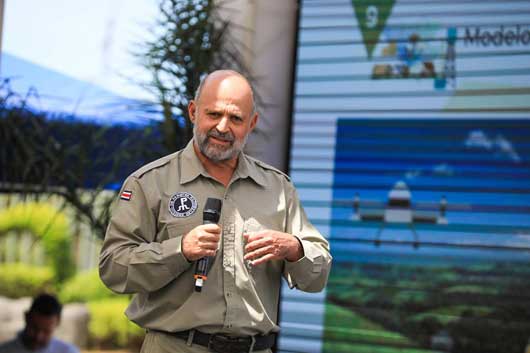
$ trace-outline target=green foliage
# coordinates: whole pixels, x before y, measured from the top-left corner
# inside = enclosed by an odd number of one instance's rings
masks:
[[[40,267],[19,263],[0,264],[0,295],[12,298],[18,298],[28,296],[34,296],[41,292],[46,292],[53,291],[54,272],[50,268]]]
[[[107,288],[102,282],[99,276],[97,268],[89,271],[81,272],[70,279],[62,286],[59,296],[60,300],[64,303],[79,302],[86,302],[90,313],[89,331],[90,345],[97,348],[125,348],[140,344],[144,335],[143,329],[142,329],[127,319],[124,313],[130,299],[126,296],[118,296]]]
[[[324,352],[410,352],[419,349],[431,349],[432,338],[442,332],[447,332],[454,345],[451,351],[456,353],[523,352],[530,330],[530,286],[528,281],[530,270],[526,263],[512,262],[489,263],[454,266],[428,266],[422,265],[357,263],[353,264],[336,264],[332,270],[327,289]],[[390,333],[399,335],[409,342],[411,347],[404,348],[399,341],[382,340]],[[366,345],[368,341],[373,345],[372,350]],[[368,321],[373,326],[366,330]]]
[[[48,263],[54,270],[55,279],[60,283],[72,274],[74,270],[71,254],[68,219],[65,214],[59,211],[51,204],[44,202],[28,202],[26,203],[20,203],[3,210],[0,213],[0,235],[7,233],[8,231],[25,230],[29,231],[36,237],[42,241]]]
[[[66,282],[64,284],[61,289],[59,296],[63,303],[78,302],[86,302],[116,297],[116,295],[103,284],[99,276],[97,268],[77,274]]]
[[[91,342],[93,346],[113,348],[118,347],[124,347],[133,342],[141,340],[144,334],[144,330],[132,322],[123,314],[129,302],[128,298],[120,298],[105,299],[89,302],[88,305],[90,314],[89,333]]]
[[[444,289],[444,292],[450,294],[457,293],[466,294],[499,295],[499,289],[494,287],[486,287],[482,285],[478,284],[461,284],[459,285],[455,285]]]
[[[326,303],[325,321],[333,324],[325,325],[324,340],[324,352],[343,353],[372,353],[376,352],[383,353],[421,353],[434,352],[430,350],[424,350],[418,347],[406,337],[398,333],[387,330],[382,326],[365,318],[359,314],[336,305]]]

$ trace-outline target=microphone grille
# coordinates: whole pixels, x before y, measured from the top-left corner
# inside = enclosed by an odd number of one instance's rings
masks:
[[[208,198],[205,205],[204,209],[205,213],[206,211],[211,212],[215,212],[220,213],[222,206],[222,201],[221,199],[213,198]]]

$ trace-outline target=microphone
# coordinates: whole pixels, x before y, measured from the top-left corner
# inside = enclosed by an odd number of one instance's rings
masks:
[[[208,198],[204,207],[203,214],[203,224],[216,224],[219,222],[222,205],[222,200],[214,198]],[[210,257],[203,257],[197,261],[196,266],[194,277],[195,279],[195,292],[202,292],[202,287],[204,283],[207,279],[207,273],[209,266]]]

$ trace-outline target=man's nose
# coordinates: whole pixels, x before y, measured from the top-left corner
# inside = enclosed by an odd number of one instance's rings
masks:
[[[228,132],[229,128],[229,122],[228,117],[225,116],[221,118],[216,127],[217,130],[221,133],[223,133]]]

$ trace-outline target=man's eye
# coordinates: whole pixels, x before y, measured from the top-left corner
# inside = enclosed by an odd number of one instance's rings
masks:
[[[238,123],[243,121],[243,119],[241,117],[237,116],[232,116],[231,119],[236,122],[238,122]]]

